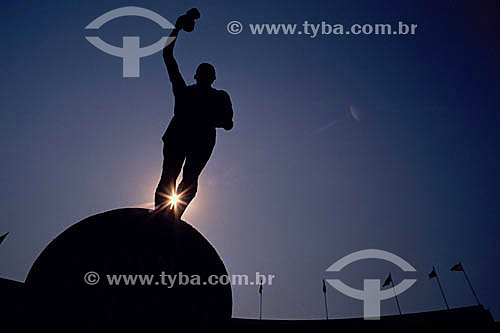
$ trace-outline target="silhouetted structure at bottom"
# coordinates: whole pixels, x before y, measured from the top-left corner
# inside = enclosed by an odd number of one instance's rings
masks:
[[[27,310],[33,317],[30,325],[40,326],[101,327],[163,327],[217,324],[231,318],[232,308],[231,284],[204,284],[213,275],[219,277],[229,275],[216,251],[204,237],[190,225],[184,222],[166,221],[163,217],[145,209],[119,209],[90,217],[70,227],[49,244],[34,263],[27,277],[25,285],[29,298]],[[121,285],[110,285],[110,275],[121,278]],[[173,287],[168,277],[179,279],[181,272],[185,281],[177,280]],[[143,277],[154,277],[152,281],[141,282],[139,275]],[[135,284],[125,282],[124,278],[136,277]],[[87,272],[96,272],[100,278],[96,284],[96,274]],[[195,276],[199,276],[198,284]]]
[[[216,251],[202,235],[186,222],[168,222],[161,216],[144,209],[119,209],[90,217],[70,227],[49,244],[36,261],[29,273],[25,283],[0,278],[0,311],[3,327],[14,328],[52,328],[56,327],[81,328],[97,327],[122,328],[164,328],[199,326],[223,326],[230,329],[286,329],[290,328],[347,329],[442,328],[473,329],[478,332],[483,328],[498,328],[489,311],[480,306],[469,307],[447,310],[380,317],[380,320],[365,320],[361,318],[324,320],[262,320],[231,318],[232,308],[232,295],[230,284],[202,284],[211,276],[227,276],[227,272]],[[176,285],[172,288],[158,279],[163,271],[164,275],[179,276],[180,272],[187,276],[199,276],[201,284]],[[152,282],[141,286],[140,279],[136,279],[135,285],[124,283],[123,276],[154,276]],[[121,285],[110,285],[107,275],[122,276]],[[95,276],[87,276],[87,284],[84,278],[88,272],[97,272],[101,279],[96,283]]]
[[[275,330],[280,329],[333,329],[351,331],[354,329],[389,329],[391,333],[393,329],[412,329],[409,331],[417,331],[418,328],[432,329],[428,332],[435,332],[436,328],[445,329],[456,329],[461,331],[472,328],[482,332],[486,329],[486,332],[494,328],[498,328],[498,324],[494,320],[489,311],[480,306],[472,306],[445,310],[405,314],[401,315],[382,316],[379,320],[365,320],[361,318],[334,319],[326,320],[273,320],[239,319],[235,318],[231,320],[230,327],[234,329],[271,329]]]

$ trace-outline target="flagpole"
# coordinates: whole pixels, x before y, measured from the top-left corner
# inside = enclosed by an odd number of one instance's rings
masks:
[[[395,291],[395,287],[391,277],[391,282],[390,280],[394,293],[396,302],[398,309],[400,315],[402,315],[401,309],[400,306],[397,295]]]
[[[325,280],[323,280],[323,289],[324,299],[326,315],[326,320],[330,319],[329,318],[328,313],[328,309],[326,293],[326,289]]]
[[[262,294],[260,294],[260,309],[259,320],[262,320]]]
[[[328,308],[327,303],[326,294],[324,294],[325,305],[326,313],[326,320],[330,319],[329,318],[328,313]]]
[[[478,306],[481,306],[480,300],[479,299],[468,277],[466,273],[464,267],[463,269],[463,265],[460,266],[462,266],[462,270],[464,274],[466,280],[477,302]]]
[[[260,307],[259,314],[259,320],[262,320],[262,296],[263,298],[262,291],[262,283],[259,290],[260,292],[260,305],[259,309]]]
[[[325,296],[325,306],[326,316],[326,320],[328,320],[328,303],[326,301],[326,294],[324,294]]]
[[[450,309],[446,298],[440,282],[438,275],[436,273],[436,279],[442,295],[444,301],[447,309],[448,310]]]

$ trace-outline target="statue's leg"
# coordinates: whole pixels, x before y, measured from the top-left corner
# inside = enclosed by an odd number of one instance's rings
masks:
[[[185,158],[185,154],[181,148],[181,146],[175,144],[174,140],[168,140],[164,142],[163,151],[163,162],[161,178],[155,192],[155,209],[158,210],[166,209],[168,204],[168,198],[175,191],[176,181],[181,170]]]
[[[215,143],[215,135],[213,138],[209,138],[205,140],[198,140],[200,141],[198,145],[192,145],[186,155],[186,161],[183,170],[183,178],[177,190],[177,193],[180,197],[180,202],[175,211],[176,218],[180,219],[185,210],[196,194],[198,186],[198,179],[203,169],[206,165],[212,153]]]

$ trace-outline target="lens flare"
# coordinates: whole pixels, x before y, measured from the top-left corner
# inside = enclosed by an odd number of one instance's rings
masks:
[[[161,196],[164,199],[160,201],[160,205],[155,206],[155,211],[159,212],[163,211],[169,214],[172,212],[177,216],[178,213],[182,213],[187,205],[187,203],[182,199],[186,197],[186,191],[179,193],[176,192],[175,188],[173,188],[166,193],[164,192],[157,192],[157,195]]]
[[[180,202],[180,196],[175,193],[167,199],[169,199],[168,205],[169,205],[171,209],[176,207]]]
[[[357,107],[352,104],[349,107],[350,115],[351,113],[352,118],[359,122],[360,120],[361,122],[361,110]]]

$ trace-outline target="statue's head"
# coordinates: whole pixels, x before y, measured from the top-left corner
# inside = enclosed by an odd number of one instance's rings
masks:
[[[196,81],[196,84],[200,86],[211,86],[213,82],[214,82],[216,78],[216,74],[214,66],[208,63],[201,63],[197,68],[194,77]]]

